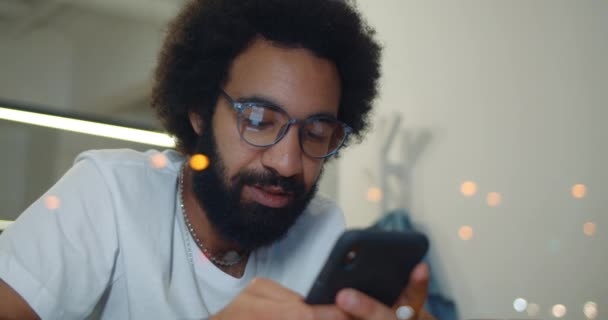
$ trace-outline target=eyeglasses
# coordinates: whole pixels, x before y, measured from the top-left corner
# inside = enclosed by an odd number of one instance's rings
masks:
[[[291,125],[298,124],[298,131],[299,143],[302,151],[310,157],[320,159],[327,158],[337,153],[343,145],[352,131],[351,127],[329,115],[315,115],[302,120],[291,118],[285,110],[268,102],[256,101],[237,102],[221,89],[222,94],[238,113],[237,129],[243,141],[253,146],[260,147],[269,147],[279,142],[287,133]]]

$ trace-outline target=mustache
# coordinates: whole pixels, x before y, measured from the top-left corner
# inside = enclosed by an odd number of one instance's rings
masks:
[[[237,181],[236,185],[242,186],[245,185],[254,185],[264,187],[277,187],[287,193],[292,193],[299,196],[305,192],[305,187],[303,182],[299,179],[295,177],[284,177],[270,170],[260,172],[252,171],[242,171],[236,176]]]

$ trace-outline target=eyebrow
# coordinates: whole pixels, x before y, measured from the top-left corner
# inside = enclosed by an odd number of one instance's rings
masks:
[[[284,111],[291,117],[283,107],[278,103],[277,103],[271,98],[259,95],[252,95],[250,96],[246,96],[235,99],[235,101],[242,103],[262,103]],[[319,112],[310,115],[305,118],[308,119],[314,117],[325,117],[333,119],[338,120],[336,116],[328,112]]]

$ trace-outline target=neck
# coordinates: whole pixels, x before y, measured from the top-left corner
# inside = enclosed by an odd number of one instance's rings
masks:
[[[230,251],[243,252],[237,243],[223,239],[218,231],[216,230],[208,219],[206,212],[199,203],[193,191],[192,184],[192,169],[187,165],[183,167],[183,187],[182,191],[185,213],[193,229],[193,232],[202,243],[207,251],[214,257],[222,257]],[[225,272],[234,276],[240,277],[242,274],[247,261],[247,256],[244,256],[239,262],[232,266],[220,266],[216,264],[216,266]]]

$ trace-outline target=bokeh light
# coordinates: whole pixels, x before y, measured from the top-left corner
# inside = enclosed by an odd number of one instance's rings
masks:
[[[528,304],[526,300],[522,298],[518,298],[514,300],[513,305],[514,309],[518,312],[523,312],[527,310]]]
[[[583,230],[584,234],[588,236],[592,236],[595,234],[596,230],[596,224],[592,222],[588,222],[583,225]]]
[[[196,154],[191,157],[191,158],[189,163],[191,168],[194,170],[199,171],[205,170],[209,165],[209,161],[208,157],[202,154]]]
[[[473,235],[473,228],[469,226],[463,226],[459,229],[458,234],[461,240],[467,241],[472,239]]]
[[[587,319],[596,319],[598,314],[598,307],[596,303],[590,301],[586,303],[585,304],[583,308],[583,312],[585,315]]]
[[[500,193],[496,192],[489,192],[486,198],[487,205],[491,207],[495,207],[499,206],[502,201],[502,197]]]
[[[579,199],[581,199],[585,197],[587,192],[587,187],[583,184],[576,184],[572,187],[571,192],[573,197]]]
[[[552,311],[552,315],[557,318],[561,318],[565,316],[567,312],[567,307],[561,304],[557,304],[553,306]]]
[[[527,312],[529,316],[534,317],[538,315],[540,311],[540,307],[538,304],[534,303],[529,303],[527,306]]]
[[[151,156],[150,157],[150,162],[151,166],[157,169],[161,169],[167,166],[168,161],[166,157],[163,153],[157,153]]]
[[[58,209],[61,205],[61,201],[59,197],[52,195],[50,195],[45,198],[45,207],[49,210],[54,210]]]
[[[461,184],[460,192],[466,197],[471,197],[475,195],[477,191],[477,186],[475,182],[470,181],[466,181]]]
[[[370,187],[367,191],[367,199],[368,201],[376,203],[381,201],[383,197],[383,194],[381,189],[377,187]]]

